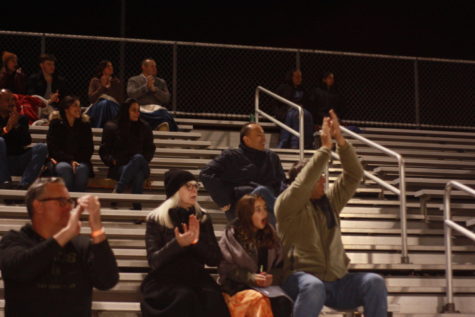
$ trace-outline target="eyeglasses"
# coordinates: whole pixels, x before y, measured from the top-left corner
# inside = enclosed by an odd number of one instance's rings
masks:
[[[185,187],[190,191],[194,189],[199,190],[201,187],[200,183],[187,183],[183,186],[187,186]]]
[[[77,199],[71,198],[58,197],[56,198],[46,198],[38,200],[41,202],[51,201],[53,200],[58,202],[61,207],[64,207],[68,205],[75,207],[77,203],[76,200]]]

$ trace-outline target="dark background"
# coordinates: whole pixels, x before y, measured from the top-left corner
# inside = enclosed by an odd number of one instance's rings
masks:
[[[385,0],[377,2],[360,1],[320,0],[306,2],[250,1],[231,2],[227,1],[163,1],[125,0],[126,14],[125,37],[165,40],[254,45],[385,54],[475,60],[475,1],[393,1]],[[0,29],[7,30],[70,34],[113,36],[121,36],[121,1],[38,1],[34,2],[10,1],[3,6],[4,11],[0,20]]]

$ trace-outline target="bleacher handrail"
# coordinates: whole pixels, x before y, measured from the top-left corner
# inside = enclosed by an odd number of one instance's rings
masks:
[[[475,234],[464,227],[451,220],[450,200],[452,188],[454,187],[465,192],[475,198],[475,190],[457,181],[452,180],[446,183],[444,194],[444,238],[445,244],[446,266],[446,270],[447,302],[443,308],[442,313],[455,313],[456,312],[453,296],[453,285],[452,262],[452,242],[451,237],[452,233],[452,229],[455,230],[474,241],[475,241]]]
[[[401,263],[409,263],[408,247],[407,242],[407,213],[406,198],[405,165],[404,158],[398,153],[385,147],[342,126],[341,125],[341,130],[345,133],[356,139],[357,139],[371,147],[377,149],[390,156],[394,157],[398,161],[399,175],[400,182],[399,183],[399,190],[387,182],[381,179],[368,171],[364,171],[364,175],[377,183],[387,189],[399,196],[400,204],[401,241]],[[333,156],[339,159],[337,154],[333,153]]]
[[[302,161],[304,157],[304,141],[303,118],[303,108],[297,104],[294,103],[268,90],[261,86],[258,86],[255,91],[255,119],[257,124],[259,121],[259,115],[261,115],[267,119],[274,123],[283,129],[288,131],[299,138],[299,159]],[[299,132],[296,131],[280,121],[260,109],[260,92],[262,92],[277,100],[290,106],[297,109],[299,118]]]

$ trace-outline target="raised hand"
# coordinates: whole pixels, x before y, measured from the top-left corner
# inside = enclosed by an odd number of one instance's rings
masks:
[[[190,215],[189,218],[189,225],[186,224],[182,224],[183,229],[183,233],[180,233],[178,227],[175,227],[174,231],[175,237],[178,243],[181,247],[185,247],[194,244],[198,243],[199,239],[199,228],[200,224],[195,215]]]
[[[59,245],[63,246],[67,244],[69,241],[80,233],[81,225],[80,216],[84,209],[81,205],[79,205],[71,211],[69,219],[67,225],[52,237],[57,241]]]
[[[332,108],[329,112],[330,118],[330,132],[331,136],[335,139],[339,146],[341,146],[345,145],[346,141],[341,132],[339,120],[336,114]]]
[[[81,197],[77,199],[78,206],[88,211],[89,216],[88,220],[91,231],[101,230],[102,226],[100,211],[100,205],[99,198],[94,195],[86,195]]]
[[[332,143],[330,125],[330,118],[326,117],[323,120],[321,130],[320,136],[321,140],[322,147],[323,146],[327,148],[330,149],[332,148]]]
[[[268,274],[264,272],[260,273],[254,274],[254,279],[257,286],[262,287],[267,287],[272,285],[273,278],[272,274]]]

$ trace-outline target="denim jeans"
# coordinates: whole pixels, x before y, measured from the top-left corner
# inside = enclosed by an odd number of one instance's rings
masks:
[[[119,105],[112,101],[105,99],[99,99],[95,104],[90,107],[87,113],[91,118],[91,127],[96,128],[103,128],[106,122],[113,119],[118,115],[119,111]]]
[[[258,186],[248,194],[262,196],[265,201],[268,212],[268,218],[269,222],[275,227],[276,223],[276,218],[274,212],[274,206],[276,199],[273,190],[266,186]],[[225,213],[228,220],[230,222],[236,218],[236,213],[235,208],[237,204],[237,200],[236,202],[232,204],[231,208]]]
[[[11,181],[11,175],[22,176],[20,183],[20,185],[25,186],[29,185],[34,182],[39,175],[47,157],[48,153],[46,144],[40,143],[35,145],[23,153],[24,154],[7,156],[7,148],[4,138],[0,137],[0,182]]]
[[[120,193],[125,190],[126,186],[131,185],[131,192],[135,194],[139,194],[143,193],[143,189],[144,181],[149,177],[150,173],[148,162],[141,154],[135,154],[127,164],[119,167],[118,171],[120,176],[116,187],[116,191]]]
[[[142,119],[149,123],[149,124],[153,131],[160,124],[166,121],[169,125],[169,130],[172,131],[178,131],[178,127],[172,115],[165,109],[161,109],[153,112],[142,112],[141,110],[140,116]]]
[[[303,108],[304,116],[304,148],[313,148],[313,118],[311,113],[307,110]],[[299,138],[295,136],[286,130],[281,128],[281,132],[279,141],[278,148],[288,148],[297,149],[299,146]],[[288,110],[284,123],[299,133],[299,125],[298,110],[293,108]]]
[[[65,162],[59,162],[55,167],[55,171],[57,175],[63,179],[69,191],[76,192],[84,192],[87,186],[89,174],[89,169],[88,165],[84,163],[80,163],[80,165],[76,167],[76,171],[74,173],[72,167],[69,163]]]
[[[384,280],[380,275],[373,273],[349,273],[339,280],[331,282],[325,282],[310,274],[303,272],[293,272],[287,279],[282,286],[289,296],[294,299],[293,317],[311,317],[318,316],[324,305],[336,309],[352,309],[363,305],[365,317],[387,317],[387,292]]]

